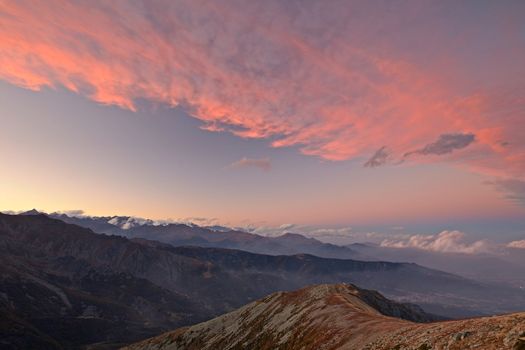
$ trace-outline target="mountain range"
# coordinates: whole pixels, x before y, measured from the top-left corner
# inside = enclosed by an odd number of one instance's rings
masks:
[[[498,251],[493,253],[479,253],[473,254],[432,251],[410,248],[391,248],[371,243],[359,243],[342,246],[322,242],[314,238],[310,238],[298,233],[286,233],[279,236],[269,237],[220,226],[201,227],[194,224],[168,223],[157,223],[152,220],[123,216],[103,216],[99,217],[87,216],[76,217],[53,212],[50,216],[66,222],[89,228],[98,233],[115,234],[130,238],[142,238],[163,242],[175,246],[193,246],[238,249],[255,253],[273,255],[312,254],[320,257],[372,261],[411,262],[431,268],[490,283],[503,284],[525,289],[525,271],[522,267],[525,262],[525,256],[522,249],[500,247]],[[33,209],[30,214],[39,213]]]
[[[351,249],[321,242],[298,234],[287,234],[277,237],[266,237],[241,231],[229,230],[216,231],[193,225],[175,224],[153,225],[153,221],[149,220],[118,216],[106,217],[72,217],[62,214],[52,214],[51,217],[91,228],[97,232],[125,236],[140,244],[147,244],[184,255],[193,252],[193,258],[202,259],[202,254],[207,254],[208,261],[212,253],[215,258],[222,257],[221,265],[226,258],[239,261],[238,265],[228,267],[236,269],[235,273],[249,262],[259,262],[256,266],[247,266],[251,270],[256,269],[257,273],[272,274],[283,261],[301,260],[300,266],[313,266],[318,267],[329,261],[338,268],[328,268],[324,271],[317,271],[314,275],[301,273],[297,277],[295,271],[287,270],[286,281],[285,285],[280,287],[288,290],[301,287],[309,283],[325,283],[354,282],[364,287],[376,289],[395,299],[419,304],[431,312],[449,317],[459,317],[515,311],[523,305],[523,293],[520,289],[503,287],[498,284],[480,283],[412,264],[389,264],[376,258],[365,259],[366,253],[358,253],[359,249]],[[356,255],[356,259],[372,261],[368,264],[360,263],[370,269],[374,266],[385,266],[376,271],[374,280],[363,270],[358,272],[345,261],[320,259],[316,257],[330,254],[348,256]],[[275,258],[228,250],[197,249],[196,247],[218,247],[237,248],[242,247],[244,251],[270,251]],[[284,251],[283,255],[297,252],[298,257],[279,257],[279,251]],[[494,295],[507,296],[504,300],[494,303]],[[420,283],[417,276],[424,276],[425,284]],[[184,248],[173,250],[171,246],[180,246]],[[27,214],[35,215],[39,212],[33,211]],[[162,245],[152,239],[168,244]],[[268,289],[268,293],[276,289]],[[469,304],[464,302],[470,298]]]
[[[399,303],[411,311],[406,318],[413,321],[429,321],[447,317],[454,317],[517,311],[525,305],[525,296],[521,290],[482,283],[408,263],[370,262],[345,259],[328,259],[306,254],[288,255],[265,255],[230,249],[187,246],[175,247],[169,244],[140,238],[129,239],[121,236],[95,233],[91,230],[42,215],[0,215],[0,309],[5,316],[0,323],[0,344],[16,344],[12,348],[69,348],[87,346],[104,348],[114,347],[212,318],[275,292],[292,290],[319,283],[354,283],[362,287],[376,290]]]
[[[52,213],[48,215],[65,222],[92,229],[95,232],[100,233],[118,235],[130,238],[143,238],[169,244],[173,246],[194,246],[237,249],[260,254],[277,255],[310,254],[321,257],[347,259],[366,259],[364,255],[347,247],[326,243],[294,233],[288,233],[275,237],[268,237],[243,231],[220,226],[203,227],[192,224],[174,223],[156,224],[153,220],[135,218],[126,216],[111,216],[101,217],[83,216],[79,217],[58,213]],[[26,213],[33,215],[40,212],[33,210]]]

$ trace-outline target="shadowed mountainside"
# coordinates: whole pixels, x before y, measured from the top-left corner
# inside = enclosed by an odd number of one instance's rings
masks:
[[[261,350],[265,349],[284,350],[301,349],[305,350],[374,349],[416,350],[449,349],[463,350],[481,348],[486,350],[521,349],[525,348],[525,313],[427,324],[419,324],[393,317],[410,311],[404,307],[385,298],[377,292],[363,290],[351,285],[318,285],[291,292],[273,294],[230,313],[206,322],[189,327],[179,329],[127,347],[127,350],[202,350],[220,349],[225,350],[242,349]]]

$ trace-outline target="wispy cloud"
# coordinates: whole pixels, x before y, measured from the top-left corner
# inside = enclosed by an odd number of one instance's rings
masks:
[[[371,168],[376,167],[387,164],[389,154],[386,148],[386,146],[383,146],[374,153],[370,159],[366,162],[364,164],[365,167],[369,167]]]
[[[268,171],[271,170],[271,162],[269,158],[263,158],[259,159],[243,157],[243,158],[235,162],[230,165],[230,168],[258,168],[264,171]]]
[[[188,217],[186,218],[179,219],[175,220],[172,220],[172,222],[181,223],[192,225],[205,226],[211,226],[222,225],[219,219],[217,218],[195,217]]]
[[[55,212],[52,214],[64,214],[71,217],[81,217],[86,216],[86,214],[84,210],[78,209],[74,209],[72,210],[64,210]]]
[[[450,153],[454,151],[459,150],[465,148],[475,141],[475,135],[470,133],[464,134],[458,133],[456,134],[446,134],[440,135],[438,139],[434,142],[428,144],[422,148],[417,150],[405,153],[405,157],[415,154],[426,155],[442,155]]]
[[[501,180],[497,180],[486,182],[489,184],[495,186],[497,190],[503,193],[506,198],[521,205],[525,206],[525,181],[520,180],[516,179],[503,179]]]
[[[0,2],[0,79],[31,89],[62,86],[99,102],[136,110],[136,99],[148,99],[171,105],[182,105],[210,131],[228,131],[243,138],[267,138],[273,147],[297,146],[302,153],[332,160],[343,160],[374,155],[366,164],[371,167],[383,164],[387,158],[386,148],[377,151],[378,143],[388,146],[389,157],[400,159],[407,153],[432,154],[444,157],[461,157],[461,162],[482,173],[523,179],[525,168],[525,139],[522,134],[524,97],[522,67],[525,55],[520,33],[523,9],[520,3],[492,7],[482,21],[468,24],[476,26],[464,31],[449,31],[466,25],[464,17],[466,2],[441,2],[432,7],[403,2],[395,12],[377,2],[300,3],[278,0],[258,2],[215,1],[211,2],[181,1],[138,2],[106,1],[73,2],[64,0]],[[267,163],[247,160],[240,162],[266,169]],[[418,23],[418,28],[404,27],[402,23]],[[477,47],[487,47],[481,60]],[[452,151],[467,147],[461,156]],[[498,40],[487,41],[485,33]],[[438,140],[425,145],[424,141]]]

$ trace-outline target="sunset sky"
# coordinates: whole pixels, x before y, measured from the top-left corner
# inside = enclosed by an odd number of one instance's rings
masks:
[[[0,210],[38,209],[48,211],[81,209],[92,215],[132,215],[157,219],[204,219],[213,224],[278,227],[283,224],[373,230],[403,227],[412,232],[435,233],[444,230],[458,230],[495,240],[525,238],[525,1],[312,1],[302,0],[228,1],[18,1],[0,0]]]

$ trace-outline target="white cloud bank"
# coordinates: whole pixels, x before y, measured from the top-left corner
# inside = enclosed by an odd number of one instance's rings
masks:
[[[525,249],[525,238],[524,240],[520,240],[509,242],[506,246],[510,248],[512,248]]]
[[[458,231],[443,231],[435,235],[414,235],[404,240],[392,240],[386,239],[381,242],[381,247],[400,248],[412,248],[431,251],[449,253],[458,253],[473,254],[487,252],[491,250],[491,246],[490,243],[484,240],[480,240],[469,243],[465,242],[465,233]]]

